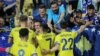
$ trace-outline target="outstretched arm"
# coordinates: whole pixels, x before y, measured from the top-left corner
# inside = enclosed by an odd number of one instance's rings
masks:
[[[77,31],[78,33],[79,34],[84,31],[84,30],[87,26],[91,25],[93,21],[88,21],[90,22],[86,22],[86,24],[81,26],[79,30]]]
[[[9,9],[16,5],[16,2],[13,3],[4,8],[4,12],[5,11]]]

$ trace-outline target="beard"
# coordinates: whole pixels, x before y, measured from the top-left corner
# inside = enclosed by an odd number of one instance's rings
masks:
[[[59,9],[55,10],[53,10],[54,15],[55,14],[59,14]]]
[[[80,26],[84,24],[82,22],[78,22],[76,23]]]

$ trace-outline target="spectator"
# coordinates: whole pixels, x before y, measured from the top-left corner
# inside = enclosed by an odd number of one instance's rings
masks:
[[[1,0],[0,1],[0,16],[3,17],[5,16],[7,10],[11,8],[15,5],[17,4],[15,3],[13,3],[6,7],[5,8],[3,4],[5,4],[3,2],[5,1]]]
[[[10,27],[9,26],[5,26],[5,21],[2,16],[1,18],[0,16],[0,29],[7,31],[10,31]]]
[[[6,26],[5,25],[5,21],[1,16],[0,19],[0,29],[3,30],[7,31],[5,30],[10,31],[10,27]]]
[[[98,25],[99,23],[98,17],[95,13],[95,9],[93,5],[91,4],[87,6],[87,13],[84,19],[87,23],[89,21],[93,21],[92,25],[93,24],[94,25]]]
[[[69,19],[67,21],[67,25],[68,23],[67,27],[71,29],[75,26],[74,21],[74,14],[72,12],[69,16]]]
[[[0,19],[0,56],[6,56],[7,54],[5,51],[5,49],[11,44],[8,44],[8,39],[9,37],[8,36],[10,31],[9,27],[6,27],[4,26],[5,22],[4,24],[4,20],[1,16]]]
[[[71,31],[74,26],[75,26],[74,19],[74,14],[73,13],[69,14],[66,18],[69,18],[65,21],[67,26],[66,30]],[[61,31],[61,30],[55,28],[57,27],[54,27],[54,30],[58,33],[62,32]],[[61,23],[62,23],[62,22],[61,21]]]
[[[70,3],[68,3],[68,6],[66,11],[66,15],[65,19],[66,21],[69,20],[71,14],[73,14],[74,10],[72,8],[72,4]]]
[[[83,19],[78,16],[74,17],[74,19],[75,23],[74,21],[75,25],[80,26],[84,23],[82,20]]]
[[[46,13],[46,9],[45,5],[41,4],[39,7],[39,15],[35,16],[34,19],[35,20],[41,22],[43,24],[47,24],[47,19],[48,15]]]
[[[48,12],[48,26],[49,26],[51,30],[53,30],[51,22],[53,21],[54,25],[58,27],[60,30],[60,21],[61,23],[64,19],[65,14],[65,10],[63,6],[58,6],[58,3],[54,1],[51,3],[51,7]]]
[[[2,18],[0,18],[0,27],[1,29],[4,25],[4,19]]]
[[[16,3],[13,3],[5,7],[4,5],[4,1],[2,0],[0,0],[0,17],[6,18],[6,23],[5,23],[8,27],[9,23],[9,19],[5,17],[8,17],[5,15],[7,15],[6,11],[16,5]]]
[[[74,11],[74,10],[71,3],[68,4],[67,12],[65,13],[70,14]]]
[[[51,7],[50,6],[50,0],[42,0],[42,2],[46,7],[47,8]]]
[[[42,0],[32,0],[32,1],[34,5],[34,9],[38,8],[39,5],[43,3]],[[46,0],[46,1],[47,1],[48,0]]]
[[[75,13],[75,18],[77,16],[82,19],[82,11],[80,10],[76,10]]]
[[[15,6],[13,6],[13,7],[9,9],[6,11],[8,16],[10,16],[14,14],[15,14]],[[15,0],[5,0],[4,2],[6,7],[7,6],[8,6],[13,3],[17,1]]]
[[[66,1],[58,0],[58,5],[60,6],[64,6],[64,7],[66,11],[67,3]]]
[[[77,9],[78,1],[79,0],[69,0],[69,3],[72,4],[72,9]]]
[[[0,0],[0,17],[4,17],[6,15],[6,11],[5,13],[3,6],[4,8],[3,3],[3,2],[4,1]]]

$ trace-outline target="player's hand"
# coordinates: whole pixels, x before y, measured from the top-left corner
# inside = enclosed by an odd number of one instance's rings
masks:
[[[44,49],[43,48],[42,53],[44,55],[46,55],[51,52],[49,51],[48,51]]]
[[[47,53],[45,49],[44,49],[41,51],[42,55],[46,55]]]

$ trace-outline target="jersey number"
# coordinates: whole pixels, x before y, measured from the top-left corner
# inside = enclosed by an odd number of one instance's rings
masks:
[[[48,38],[47,40],[46,38],[46,41],[50,41],[50,50],[52,46],[52,38]]]
[[[25,56],[25,51],[22,49],[18,51],[18,56]]]
[[[62,50],[72,50],[73,49],[72,44],[73,46],[73,39],[71,38],[67,39],[69,40],[64,39],[63,38],[61,42],[64,43],[63,48],[62,46]],[[69,47],[67,48],[66,46],[68,42],[71,42]]]

